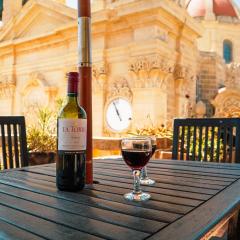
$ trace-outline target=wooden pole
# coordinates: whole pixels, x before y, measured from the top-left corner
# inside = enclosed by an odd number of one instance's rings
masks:
[[[90,0],[78,0],[78,55],[79,59],[78,63],[79,73],[79,88],[80,92],[79,97],[80,104],[85,110],[87,114],[87,149],[86,170],[86,184],[93,184],[92,151],[92,74],[91,63],[92,65],[91,56],[91,11]]]

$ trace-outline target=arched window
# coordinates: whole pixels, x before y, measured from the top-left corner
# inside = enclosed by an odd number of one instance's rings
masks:
[[[225,63],[229,63],[232,62],[233,58],[232,60],[232,42],[229,40],[224,40],[223,43],[223,55],[225,62]]]

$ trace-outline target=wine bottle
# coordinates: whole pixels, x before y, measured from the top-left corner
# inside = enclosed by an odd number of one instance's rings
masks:
[[[78,100],[78,90],[79,74],[76,72],[69,72],[68,75],[68,83],[67,102],[61,110],[58,116],[57,131],[57,147],[58,152],[56,168],[56,183],[59,190],[74,191],[80,190],[84,187],[85,183],[86,153],[86,143],[87,121],[86,113],[84,109],[79,105]]]

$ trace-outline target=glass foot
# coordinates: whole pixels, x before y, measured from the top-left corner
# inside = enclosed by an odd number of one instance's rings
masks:
[[[145,201],[150,199],[151,195],[147,193],[143,192],[135,193],[131,192],[131,193],[124,194],[124,198],[129,201]]]
[[[155,184],[155,180],[153,180],[147,177],[148,178],[140,179],[140,184],[143,185],[154,185]]]

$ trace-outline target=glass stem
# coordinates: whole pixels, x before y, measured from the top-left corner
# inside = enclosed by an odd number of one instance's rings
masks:
[[[141,179],[146,179],[147,177],[147,168],[145,167],[143,167],[141,171]]]
[[[134,181],[134,187],[133,192],[134,194],[138,194],[141,193],[140,182],[140,172],[139,170],[135,170],[133,171]]]

